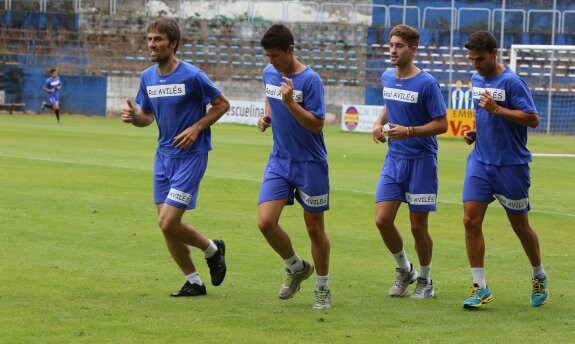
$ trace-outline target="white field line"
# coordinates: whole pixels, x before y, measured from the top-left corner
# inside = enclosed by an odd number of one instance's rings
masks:
[[[540,153],[532,153],[532,156],[543,157],[560,157],[575,158],[575,154],[558,154]]]
[[[117,165],[76,161],[66,160],[52,159],[40,157],[28,157],[0,154],[0,157],[5,158],[10,158],[28,160],[43,161],[53,163],[58,163],[80,165],[105,167],[141,171],[151,171],[152,167],[148,168],[141,168]],[[206,172],[206,176],[219,179],[230,179],[249,182],[260,183],[262,179],[248,178],[238,178],[234,177],[213,175]],[[375,191],[366,191],[354,189],[330,187],[334,191],[335,191],[369,195],[373,195]],[[532,210],[529,212],[566,217],[575,217],[575,214],[569,213],[556,212],[539,210]],[[440,203],[454,205],[461,205],[462,201],[444,200],[438,199],[437,202]],[[497,207],[501,207],[496,201],[493,205]]]

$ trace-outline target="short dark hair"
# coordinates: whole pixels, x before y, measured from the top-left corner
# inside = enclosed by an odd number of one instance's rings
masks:
[[[491,52],[498,47],[497,40],[494,35],[490,32],[486,31],[477,31],[470,35],[464,46],[466,49],[471,50]]]
[[[420,35],[418,30],[410,26],[402,24],[400,24],[393,27],[390,33],[389,37],[397,36],[401,38],[406,41],[409,47],[414,47],[412,46],[418,47],[419,43]]]
[[[170,42],[177,42],[174,49],[174,53],[176,52],[179,45],[180,39],[181,38],[180,31],[178,23],[174,20],[170,18],[164,17],[160,17],[149,23],[147,29],[147,33],[154,31],[159,33],[166,34]]]
[[[260,43],[263,48],[266,49],[280,48],[284,51],[287,51],[290,45],[294,45],[294,38],[292,33],[289,28],[282,24],[274,24],[266,31]]]
[[[57,71],[57,69],[56,68],[52,68],[50,69],[49,70],[49,74],[51,74]]]

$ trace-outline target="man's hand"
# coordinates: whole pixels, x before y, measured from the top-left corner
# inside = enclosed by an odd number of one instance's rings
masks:
[[[197,138],[199,134],[199,130],[197,125],[193,125],[186,129],[181,133],[174,137],[173,141],[173,145],[178,149],[185,150],[189,148],[193,145]]]
[[[377,143],[385,143],[387,140],[385,136],[384,128],[383,125],[379,124],[377,125],[375,125],[372,130],[372,137],[374,142]]]
[[[281,84],[280,91],[282,95],[282,100],[284,103],[288,103],[293,101],[293,80],[290,79],[286,77],[281,77],[285,80]]]
[[[264,132],[267,128],[271,126],[271,117],[266,115],[267,116],[263,116],[258,119],[258,129],[260,132]]]
[[[134,123],[135,114],[135,110],[132,102],[129,98],[126,105],[122,108],[120,116],[121,120],[126,123]]]
[[[463,138],[468,145],[469,145],[476,141],[476,131],[474,130],[468,130],[463,133]]]
[[[484,90],[486,91],[480,93],[480,97],[479,106],[485,110],[491,113],[497,113],[498,107],[498,106],[494,99],[488,90]]]

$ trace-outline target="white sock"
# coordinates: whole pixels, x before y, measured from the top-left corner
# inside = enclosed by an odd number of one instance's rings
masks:
[[[206,258],[210,258],[211,257],[217,252],[218,248],[215,243],[214,243],[211,239],[208,248],[203,251],[205,255]]]
[[[425,266],[420,266],[420,273],[419,277],[427,280],[427,283],[430,283],[431,281],[430,277],[431,263],[429,265]]]
[[[300,271],[304,268],[303,261],[302,259],[297,256],[297,254],[292,257],[284,260],[287,269],[292,273],[299,271]]]
[[[192,273],[185,276],[186,280],[191,284],[196,284],[203,285],[203,283],[197,271]]]
[[[482,266],[481,268],[471,268],[471,272],[473,277],[473,282],[479,286],[479,288],[484,289],[486,288],[485,270]]]
[[[328,281],[329,275],[323,276],[316,275],[316,285],[315,289],[317,290],[321,290],[327,288],[328,288]]]
[[[403,249],[397,253],[392,254],[395,260],[397,267],[403,270],[404,271],[409,272],[411,267],[411,265],[405,253],[404,249]]]
[[[532,277],[535,278],[542,279],[546,277],[546,274],[542,264],[534,268],[532,265]]]

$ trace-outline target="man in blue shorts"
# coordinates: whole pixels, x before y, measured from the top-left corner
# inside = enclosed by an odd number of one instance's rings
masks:
[[[42,89],[48,94],[48,103],[42,102],[41,110],[42,112],[45,108],[49,108],[53,110],[56,116],[58,124],[60,123],[59,110],[59,92],[62,87],[61,81],[56,69],[54,68],[49,70],[50,77],[45,80],[44,84]]]
[[[536,307],[545,304],[548,296],[546,274],[542,264],[537,234],[529,224],[528,213],[530,209],[529,197],[530,175],[528,163],[532,161],[531,154],[527,148],[527,127],[536,128],[539,123],[539,117],[530,91],[526,83],[512,71],[497,62],[498,48],[496,39],[490,32],[478,31],[471,35],[465,45],[470,60],[477,72],[472,75],[473,99],[475,110],[476,129],[464,132],[464,140],[469,144],[475,142],[475,147],[468,157],[463,190],[464,219],[466,247],[473,280],[470,297],[464,301],[464,309],[476,309],[494,299],[486,283],[484,265],[485,246],[482,225],[489,203],[497,199],[504,208],[511,226],[518,237],[532,266],[532,283],[531,304]]]
[[[314,309],[326,309],[331,307],[331,294],[328,283],[330,243],[325,231],[324,220],[324,212],[329,209],[329,187],[327,153],[322,131],[325,117],[325,101],[323,84],[318,74],[310,68],[301,63],[294,55],[294,36],[285,25],[275,24],[268,29],[261,40],[261,44],[270,63],[262,72],[266,95],[265,116],[259,119],[258,127],[263,133],[271,124],[274,144],[265,170],[258,201],[258,227],[269,244],[285,262],[286,268],[285,280],[279,292],[279,298],[283,300],[291,298],[300,288],[301,282],[312,275],[314,268],[310,263],[300,258],[295,252],[288,234],[279,224],[279,219],[285,205],[294,204],[294,198],[304,207],[303,216],[311,243],[311,251],[317,275],[316,280]]]
[[[182,222],[182,216],[186,210],[195,208],[198,195],[199,185],[207,166],[208,152],[212,149],[210,126],[218,120],[229,108],[228,100],[200,69],[177,58],[175,54],[180,40],[180,32],[178,24],[172,19],[161,17],[150,23],[147,30],[148,47],[151,60],[157,64],[142,72],[139,90],[135,100],[140,107],[138,111],[129,99],[121,114],[121,119],[138,127],[149,126],[155,119],[159,129],[158,145],[154,165],[154,201],[157,207],[158,222],[163,234],[169,252],[185,276],[186,281],[181,290],[170,295],[174,297],[206,295],[206,289],[191,258],[189,246],[199,248],[204,252],[210,271],[212,285],[217,286],[222,283],[226,274],[225,253],[225,243],[221,240],[210,240],[193,226]],[[206,110],[207,104],[211,104],[210,110]]]
[[[384,108],[373,126],[372,135],[375,142],[388,142],[388,150],[381,172],[376,191],[376,212],[375,221],[385,245],[391,253],[396,264],[394,285],[389,289],[389,296],[398,297],[406,295],[410,284],[417,282],[412,298],[417,299],[426,299],[434,296],[434,289],[430,273],[431,266],[433,242],[428,230],[428,213],[435,210],[438,187],[437,162],[437,152],[438,148],[436,135],[445,133],[448,127],[446,106],[438,83],[431,75],[415,66],[413,60],[417,52],[420,34],[417,30],[406,25],[397,25],[390,31],[390,61],[396,67],[383,72],[381,79],[383,87]],[[394,223],[399,208],[402,202],[408,203],[411,229],[420,266],[419,275],[410,262],[405,251],[402,237]]]

